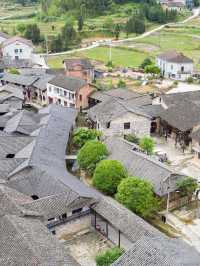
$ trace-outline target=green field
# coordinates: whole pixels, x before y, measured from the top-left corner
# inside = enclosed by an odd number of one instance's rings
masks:
[[[135,67],[139,66],[142,62],[148,55],[149,54],[129,49],[117,48],[112,48],[112,61],[114,65],[114,66],[131,67]],[[105,64],[109,61],[109,57],[110,49],[106,47],[99,47],[89,50],[84,51],[86,52],[76,53],[70,56],[73,56],[84,57],[102,62]],[[62,60],[68,56],[64,55],[62,56],[49,56],[48,61],[49,66],[54,68],[58,68],[62,67]]]

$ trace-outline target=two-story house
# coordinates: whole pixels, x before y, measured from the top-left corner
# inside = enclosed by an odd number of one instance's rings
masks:
[[[186,80],[193,75],[193,60],[187,57],[181,53],[179,53],[175,51],[168,51],[157,56],[156,59],[156,65],[160,68],[161,72],[161,73],[164,77],[173,79],[178,80]]]
[[[78,78],[70,77],[62,75],[58,75],[60,76],[57,76],[47,83],[47,91],[48,103],[55,103],[60,104],[67,107],[72,107],[82,110],[80,109],[84,108],[88,107],[88,98],[91,93],[93,89],[86,81]]]
[[[33,50],[34,52],[34,47],[31,41],[28,40],[17,36],[14,36],[2,42],[1,46],[1,50],[3,57],[6,57],[12,59],[10,60],[14,60],[31,59],[32,58]]]
[[[65,59],[63,62],[66,76],[70,76],[79,78],[84,80],[90,83],[93,81],[94,77],[94,68],[88,59],[70,58],[69,59]]]

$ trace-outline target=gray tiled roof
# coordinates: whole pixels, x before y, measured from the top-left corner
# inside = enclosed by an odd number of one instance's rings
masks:
[[[134,151],[131,149],[133,148],[131,144],[120,138],[116,137],[111,137],[105,140],[107,147],[110,154],[108,158],[117,160],[121,161],[128,171],[129,175],[138,177],[146,180],[150,182],[153,186],[155,193],[160,196],[164,196],[168,190],[168,186],[170,186],[170,190],[173,191],[176,189],[176,183],[179,178],[182,178],[182,176],[175,172],[164,164],[156,160],[151,158],[143,153]]]
[[[193,60],[187,57],[181,53],[179,53],[175,51],[169,51],[165,52],[157,56],[159,58],[168,62],[177,63],[193,63]]]
[[[13,84],[17,84],[26,86],[30,86],[39,78],[35,76],[31,76],[21,75],[15,74],[5,73],[1,79],[1,80],[6,81]]]
[[[38,265],[45,266],[80,266],[66,251],[64,247],[55,237],[51,235],[41,222],[37,219],[20,217],[13,215],[6,215],[0,219],[0,265],[5,266],[34,266]]]
[[[57,76],[51,80],[50,79],[49,84],[60,87],[64,89],[72,91],[76,91],[80,89],[86,85],[87,84],[86,81],[83,80],[78,78],[70,77],[62,75],[58,75],[60,76]]]
[[[79,65],[80,66],[84,69],[92,69],[93,67],[91,63],[88,59],[80,58],[70,58],[68,59],[68,58],[66,59],[62,62],[66,65],[64,66],[69,70],[74,69],[74,65],[75,66]]]
[[[149,237],[153,237],[155,235],[161,235],[161,234],[158,230],[151,226],[151,225],[135,214],[119,203],[115,200],[109,197],[103,196],[98,200],[100,201],[91,207],[100,215],[103,217],[112,224],[115,228],[119,230],[133,243],[135,242],[143,236],[148,235]]]
[[[199,258],[200,254],[192,247],[187,244],[181,240],[177,239],[171,239],[167,237],[163,236],[159,236],[149,237],[144,235],[144,236],[133,244],[131,248],[122,255],[117,261],[112,264],[114,266],[199,266]]]

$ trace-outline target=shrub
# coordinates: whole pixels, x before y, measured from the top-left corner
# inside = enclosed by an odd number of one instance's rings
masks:
[[[118,186],[122,179],[127,177],[127,173],[125,169],[122,164],[118,161],[114,160],[102,160],[97,166],[94,173],[93,180],[93,185],[98,189],[106,194],[111,196],[115,194],[117,190],[117,186]]]
[[[77,147],[81,148],[86,142],[90,140],[94,140],[101,136],[101,132],[98,131],[94,129],[83,128],[80,128],[76,129],[73,135],[73,142]]]
[[[140,141],[138,137],[137,136],[133,134],[134,135],[131,134],[129,134],[125,136],[125,138],[126,140],[135,144],[139,144],[139,140]]]
[[[151,65],[152,65],[152,62],[150,58],[145,58],[141,65],[139,66],[143,69],[145,69],[146,66]]]
[[[194,82],[192,81],[194,81],[192,77],[189,77],[187,80],[187,82],[190,84]]]
[[[155,198],[152,185],[148,182],[144,180],[140,179],[136,177],[128,177],[122,181],[118,187],[116,197],[117,200],[129,209],[135,213],[143,217],[148,217],[152,215],[157,209],[159,205],[158,200]]]
[[[154,146],[154,142],[152,138],[150,137],[144,137],[142,138],[141,138],[139,142],[139,146],[145,151],[146,151],[146,153],[150,155],[153,154]]]
[[[108,152],[106,146],[102,143],[98,141],[94,140],[86,142],[86,143],[79,151],[77,158],[77,161],[80,168],[85,170],[90,174],[92,174],[94,171],[97,163],[106,158],[108,154]]]
[[[198,185],[197,180],[196,180],[193,178],[189,177],[185,177],[185,178],[178,181],[177,183],[177,187],[180,192],[182,196],[189,196],[193,194],[198,187]]]
[[[14,74],[19,75],[21,73],[15,68],[11,68],[9,71],[10,74]]]
[[[153,74],[158,74],[156,75],[160,74],[160,69],[156,66],[153,64],[149,65],[147,65],[144,70],[145,70],[145,73],[149,73],[155,75]]]
[[[117,84],[117,87],[120,88],[126,88],[126,82],[121,79],[120,78]]]
[[[96,265],[99,266],[109,266],[114,262],[123,254],[123,250],[117,247],[113,247],[115,248],[112,248],[103,253],[100,254],[96,256]]]

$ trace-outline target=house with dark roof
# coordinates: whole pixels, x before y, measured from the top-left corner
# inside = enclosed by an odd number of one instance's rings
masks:
[[[186,80],[193,75],[193,60],[189,58],[183,54],[175,51],[168,51],[161,54],[157,55],[156,60],[156,65],[160,68],[161,72],[161,73],[164,77],[173,79],[178,80]]]
[[[92,127],[102,131],[105,136],[120,135],[124,135],[133,134],[142,136],[149,135],[153,129],[154,116],[146,109],[147,106],[151,106],[152,98],[148,95],[144,95],[137,93],[124,89],[113,89],[113,90],[102,92],[94,92],[90,97],[90,103],[93,107],[90,108],[88,112],[88,116],[91,122]],[[92,105],[97,104],[94,106]]]
[[[121,161],[127,170],[130,176],[135,176],[139,178],[143,179],[151,183],[153,187],[155,194],[161,198],[165,198],[169,192],[176,192],[177,188],[176,182],[181,179],[185,176],[179,173],[178,173],[169,167],[155,159],[147,155],[142,152],[136,151],[134,149],[134,145],[121,138],[115,137],[110,137],[105,140],[105,143],[108,149],[109,153],[109,159]],[[175,199],[171,196],[170,202]]]
[[[89,83],[90,83],[93,81],[94,77],[94,68],[91,63],[88,59],[80,58],[68,58],[63,61],[66,76],[69,76],[79,78],[84,80]]]
[[[47,87],[47,91],[48,103],[56,103],[62,105],[66,107],[72,107],[80,110],[85,108],[88,107],[88,99],[93,90],[93,87],[88,84],[85,80],[75,77],[60,75],[58,75],[48,82]]]
[[[1,50],[3,57],[5,57],[9,58],[13,60],[24,59],[31,59],[33,51],[34,51],[34,47],[31,41],[28,40],[21,37],[15,36],[4,40],[1,44]]]
[[[161,108],[158,115],[160,117],[159,126],[158,125],[160,135],[166,136],[166,140],[169,137],[175,141],[175,146],[179,145],[180,147],[184,149],[187,147],[191,148],[192,141],[192,137],[196,138],[198,134],[197,133],[200,123],[200,110],[199,106],[200,102],[200,91],[187,91],[189,92],[166,94],[159,97],[159,103]]]
[[[32,266],[38,265],[45,266],[80,266],[53,234],[57,231],[56,226],[70,221],[82,215],[90,215],[93,227],[117,245],[125,249],[124,255],[118,260],[116,265],[135,265],[128,262],[133,261],[140,261],[141,265],[152,266],[151,261],[157,261],[160,266],[171,265],[183,266],[198,265],[200,256],[196,251],[180,240],[171,239],[162,233],[113,199],[105,196],[83,183],[66,169],[65,155],[70,133],[74,125],[77,113],[75,109],[54,105],[50,105],[36,113],[25,110],[11,114],[5,122],[4,116],[0,117],[0,122],[5,123],[5,129],[0,133],[0,254],[0,265],[4,266],[17,265]],[[170,256],[175,264],[166,264],[163,258],[167,261]],[[167,178],[169,171],[163,170],[163,174]],[[151,241],[157,241],[150,246]],[[139,248],[144,242],[143,249]],[[166,258],[166,249],[169,257]],[[186,257],[187,252],[191,255]],[[159,179],[159,174],[155,177]]]
[[[0,88],[0,107],[3,103],[3,105],[8,105],[10,111],[11,110],[20,110],[22,109],[22,105],[24,101],[24,97],[25,99],[23,92],[19,87],[12,85],[11,85],[8,84],[1,87]]]

